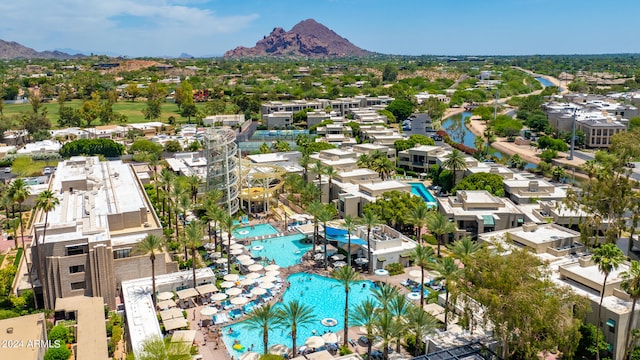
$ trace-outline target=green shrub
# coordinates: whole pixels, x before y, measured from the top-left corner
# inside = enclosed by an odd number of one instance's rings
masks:
[[[437,245],[437,240],[434,235],[425,234],[423,235],[422,236],[423,240],[425,240],[428,244],[433,245]]]
[[[72,353],[70,349],[68,349],[65,343],[61,343],[60,347],[53,347],[48,349],[45,354],[44,357],[45,360],[66,360],[70,358]]]
[[[260,357],[260,360],[284,360],[284,357],[279,355],[269,354],[265,354]]]
[[[68,342],[70,335],[69,329],[65,326],[61,325],[56,325],[58,326],[53,327],[49,333],[48,336],[49,340],[53,341],[58,340],[62,343],[68,343]]]
[[[396,275],[401,274],[404,272],[404,268],[401,264],[397,263],[391,263],[386,266],[385,265],[385,269],[389,271],[390,275]]]
[[[339,355],[342,356],[346,355],[351,354],[353,353],[351,349],[347,346],[342,345],[339,349]]]

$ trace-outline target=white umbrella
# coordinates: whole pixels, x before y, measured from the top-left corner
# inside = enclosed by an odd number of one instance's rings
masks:
[[[250,258],[252,257],[246,254],[242,255],[240,255],[235,258],[239,261],[243,261],[248,259],[252,259]]]
[[[212,258],[220,258],[222,256],[221,252],[210,252],[209,255]]]
[[[260,274],[256,272],[252,272],[246,275],[247,280],[248,279],[256,279],[262,276],[260,275],[262,274]]]
[[[239,275],[237,274],[228,274],[224,276],[223,279],[227,281],[235,281],[239,280]]]
[[[214,244],[212,243],[205,243],[203,246],[205,249],[210,250],[214,248]]]
[[[253,352],[250,351],[245,353],[240,356],[239,360],[259,360],[261,354],[254,352]]]
[[[242,289],[237,288],[233,287],[235,288],[230,288],[225,291],[226,294],[230,296],[236,296],[242,293]]]
[[[213,307],[205,307],[200,310],[200,314],[204,316],[210,316],[215,314],[219,311],[215,308]]]
[[[409,272],[409,276],[414,278],[418,278],[422,277],[422,273],[421,270],[412,270]]]
[[[320,336],[312,336],[306,339],[305,345],[309,348],[317,348],[321,347],[325,345],[325,340]]]
[[[211,296],[211,299],[214,301],[220,301],[224,300],[228,298],[228,295],[224,293],[216,293]]]
[[[321,254],[315,254],[314,256],[314,260],[320,260],[324,259],[324,254],[320,253]]]
[[[423,283],[421,284],[427,283],[431,281],[431,279],[426,276],[424,278],[418,277],[414,278],[413,280],[418,283]]]
[[[276,264],[271,264],[266,266],[265,265],[265,270],[270,271],[275,270],[279,270],[280,268],[280,266]]]
[[[243,305],[249,302],[249,299],[245,297],[235,297],[230,300],[230,303],[236,305]]]
[[[345,259],[346,258],[345,255],[341,254],[337,254],[330,257],[334,260],[340,261]]]
[[[259,287],[256,287],[251,290],[251,291],[252,294],[257,295],[261,295],[266,294],[267,290]]]
[[[264,267],[262,265],[258,264],[253,264],[248,267],[248,270],[253,272],[258,271],[264,270],[263,269]]]
[[[225,281],[221,283],[220,282],[220,287],[225,288],[231,288],[235,286],[235,283],[231,281]]]
[[[268,352],[271,354],[278,355],[283,355],[287,353],[288,353],[289,350],[285,345],[281,344],[277,344],[270,347]]]
[[[255,279],[250,279],[246,278],[239,281],[242,286],[247,286],[255,283],[256,282]]]
[[[275,270],[270,270],[272,271],[268,271],[264,274],[267,276],[277,276],[281,273],[279,271]]]
[[[263,276],[260,280],[265,283],[274,282],[277,280],[275,276],[269,275]]]
[[[229,241],[231,242],[227,241],[223,241],[223,246],[232,245],[236,244],[236,241],[234,240]]]
[[[338,342],[338,340],[337,335],[333,332],[329,332],[327,333],[322,335],[322,339],[324,339],[326,345],[327,344],[334,344]]]
[[[255,262],[254,260],[249,258],[250,259],[245,259],[240,261],[240,264],[245,266],[249,266],[255,264]]]
[[[216,260],[215,263],[220,264],[227,263],[228,261],[228,259],[226,258],[220,258]]]
[[[334,267],[340,267],[348,265],[345,263],[347,262],[341,261],[337,261],[333,263]]]
[[[160,292],[159,294],[158,292],[157,299],[160,300],[166,300],[173,299],[174,295],[172,292]]]
[[[237,244],[232,244],[230,247],[230,249],[244,249],[244,246],[240,244],[239,244],[235,243]]]
[[[317,246],[315,246],[315,251],[318,252],[324,252],[324,250],[323,246],[319,245]]]
[[[243,249],[232,249],[231,251],[230,249],[230,254],[233,255],[239,255],[243,253]]]
[[[264,282],[260,284],[259,287],[265,289],[270,289],[276,286],[271,282]]]

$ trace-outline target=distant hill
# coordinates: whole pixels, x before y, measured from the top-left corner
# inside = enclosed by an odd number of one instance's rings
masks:
[[[47,51],[39,52],[33,49],[20,44],[16,42],[8,42],[0,39],[0,59],[55,59],[62,60],[75,58],[84,56],[82,54],[72,55],[59,51]]]
[[[256,43],[255,47],[249,48],[241,46],[226,52],[223,56],[231,58],[275,56],[286,57],[332,57],[365,56],[375,54],[356,46],[330,29],[312,19],[307,19],[295,25],[289,32],[279,27],[274,28],[272,32]]]

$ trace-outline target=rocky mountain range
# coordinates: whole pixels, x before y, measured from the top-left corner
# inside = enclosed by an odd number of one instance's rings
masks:
[[[63,60],[84,56],[79,54],[75,55],[71,55],[67,53],[59,51],[44,51],[40,52],[15,42],[10,42],[0,39],[0,59],[54,59]]]
[[[295,25],[291,30],[287,31],[279,27],[274,28],[272,32],[261,40],[257,42],[255,46],[250,48],[240,46],[232,50],[227,51],[223,56],[231,58],[276,56],[283,57],[334,57],[367,56],[375,53],[359,48],[330,29],[312,19],[307,19]]]

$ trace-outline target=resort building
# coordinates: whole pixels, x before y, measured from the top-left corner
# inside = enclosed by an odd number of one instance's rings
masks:
[[[239,195],[239,180],[238,172],[239,156],[238,147],[236,143],[236,133],[232,129],[226,128],[208,128],[204,138],[206,165],[206,191],[214,189],[222,191],[223,195],[218,202],[227,209],[230,214],[235,214],[239,208],[238,193]]]
[[[361,108],[372,108],[376,110],[384,109],[394,98],[386,96],[379,96],[375,97],[362,95],[351,98],[338,98],[334,100],[325,99],[305,100],[296,100],[284,102],[280,101],[274,101],[266,102],[261,105],[261,112],[263,116],[271,113],[284,111],[294,113],[307,109],[311,109],[315,111],[324,111],[328,106],[339,116],[344,116],[348,113]]]
[[[358,168],[357,162],[358,162],[357,154],[353,152],[339,149],[329,149],[327,150],[323,150],[318,153],[311,154],[310,157],[311,161],[318,160],[324,166],[332,166],[336,170],[341,171],[345,171],[354,170]]]
[[[373,269],[383,269],[387,264],[394,263],[399,263],[405,266],[409,265],[411,251],[417,246],[417,243],[396,230],[386,225],[380,225],[371,229],[370,238],[373,265]],[[356,233],[357,237],[366,241],[367,237],[367,227],[359,227]],[[366,245],[361,245],[361,250],[358,257],[368,257]]]
[[[297,151],[292,151],[288,152],[282,152],[262,154],[248,155],[247,157],[253,164],[272,165],[278,166],[284,168],[289,173],[294,173],[299,175],[303,175],[304,169],[303,167],[299,165],[298,161],[302,156],[301,152]]]
[[[122,161],[100,161],[98,157],[73,157],[68,160],[59,163],[50,183],[50,188],[61,203],[47,214],[41,211],[35,212],[33,222],[34,238],[32,247],[28,249],[25,259],[31,262],[32,275],[20,277],[17,286],[18,292],[31,288],[27,279],[33,279],[36,294],[43,297],[45,308],[53,309],[57,299],[78,296],[101,297],[110,309],[116,309],[116,299],[119,294],[119,284],[123,281],[151,274],[151,266],[146,254],[135,254],[133,250],[136,244],[149,234],[162,235],[161,224],[134,170]],[[165,254],[157,257],[155,265],[157,275],[177,270],[177,265]],[[26,269],[22,266],[20,272],[26,274]]]
[[[553,200],[560,201],[566,198],[567,190],[567,186],[558,186],[550,183],[543,179],[510,179],[502,181],[504,184],[505,196],[512,200],[516,204],[534,203],[540,200],[547,201]]]
[[[425,92],[421,92],[415,95],[414,95],[416,99],[418,104],[422,104],[425,101],[431,98],[435,98],[438,101],[447,104],[450,102],[450,97],[444,94],[431,94],[426,91]]]
[[[188,152],[184,153],[175,153],[173,157],[165,159],[172,171],[178,175],[189,176],[195,175],[202,179],[206,179],[207,163],[206,158],[202,156],[197,152]]]
[[[361,216],[363,207],[367,203],[375,202],[377,197],[381,196],[383,193],[391,191],[402,191],[411,192],[411,185],[401,182],[393,180],[381,181],[374,180],[370,182],[362,182],[351,180],[354,182],[342,182],[337,179],[333,181],[334,191],[331,193],[336,196],[333,200],[336,204],[338,213],[342,218],[347,215],[354,217]],[[360,176],[366,177],[373,176],[372,173],[361,172]]]
[[[377,144],[364,143],[362,144],[356,144],[351,147],[351,151],[357,154],[358,158],[362,155],[371,155],[373,152],[378,151],[386,154],[387,158],[395,164],[396,154],[395,148],[393,146],[389,146]]]
[[[362,140],[375,144],[387,146],[394,146],[395,141],[404,139],[404,137],[395,130],[381,125],[366,125],[360,127],[360,131]]]
[[[471,167],[467,167],[464,174],[465,177],[473,174],[482,173],[488,173],[500,175],[504,180],[517,179],[526,179],[518,174],[516,174],[510,169],[503,165],[492,163],[477,162],[477,166]]]
[[[580,238],[580,233],[556,224],[544,224],[526,223],[519,227],[484,233],[478,235],[478,241],[482,243],[487,243],[493,246],[498,246],[507,247],[512,245],[521,248],[526,248],[530,250],[534,253],[544,257],[544,254],[549,254],[555,257],[561,257],[569,255],[574,255],[585,251],[585,247],[579,242]]]
[[[96,297],[74,296],[76,297],[63,298],[57,299],[55,307],[55,317],[56,321],[65,320],[74,320],[75,322],[72,331],[76,340],[74,348],[74,354],[77,359],[108,359],[107,336],[105,324],[104,300],[100,297]]]
[[[457,239],[463,236],[469,236],[474,239],[480,234],[487,232],[506,229],[521,226],[524,222],[525,216],[511,200],[497,197],[484,190],[466,190],[462,191],[457,191],[456,195],[437,199],[439,211],[445,215],[456,224],[458,230],[453,238]]]
[[[286,129],[293,125],[293,112],[287,111],[272,112],[274,113],[263,114],[263,120],[269,130],[278,129]]]
[[[214,115],[208,116],[203,119],[203,124],[207,126],[223,126],[243,129],[251,123],[251,122],[246,123],[244,114],[228,114],[224,115]]]
[[[8,359],[33,360],[43,360],[47,349],[48,342],[46,320],[44,312],[34,314],[0,320],[0,344],[4,344],[1,351],[3,358]],[[27,346],[27,341],[32,341],[32,346]],[[21,346],[6,346],[12,344],[21,344]]]
[[[25,144],[24,146],[16,151],[17,154],[22,155],[48,154],[57,154],[63,145],[54,140],[44,140]]]
[[[406,170],[422,173],[428,172],[430,167],[437,164],[437,158],[451,152],[440,146],[434,146],[422,145],[402,151],[398,152],[398,166]]]

